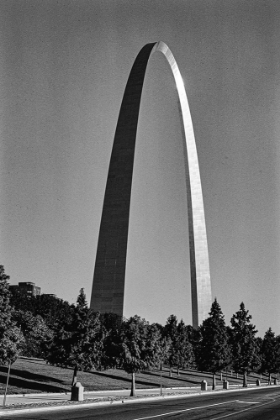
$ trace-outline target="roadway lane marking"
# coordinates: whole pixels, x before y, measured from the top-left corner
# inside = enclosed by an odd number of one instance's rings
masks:
[[[257,401],[253,402],[255,401],[243,401],[237,400],[235,401],[239,403],[250,404],[259,404],[259,402]]]
[[[212,420],[218,420],[226,418],[234,415],[238,415],[243,412],[251,410],[256,407],[249,407],[249,408],[233,413],[218,417],[211,419]],[[271,401],[261,404],[258,405],[258,408],[266,405],[276,401],[276,399],[271,398],[272,401]]]
[[[239,401],[234,400],[232,401],[228,401],[226,402],[213,404],[205,406],[196,407],[180,410],[178,410],[161,414],[152,416],[138,418],[132,419],[135,420],[145,420],[152,419],[169,415],[174,414],[178,414],[189,411],[195,410],[208,408],[218,406],[227,404],[231,404]]]

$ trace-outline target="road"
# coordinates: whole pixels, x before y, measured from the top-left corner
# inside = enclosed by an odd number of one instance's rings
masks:
[[[224,393],[214,393],[191,397],[156,401],[147,401],[139,403],[126,403],[119,405],[112,405],[101,407],[91,407],[67,410],[24,414],[20,413],[16,415],[1,417],[1,419],[40,420],[97,420],[101,419],[108,420],[181,420],[220,420],[224,419],[235,420],[280,420],[280,388],[266,387],[268,388],[245,391],[240,391]]]

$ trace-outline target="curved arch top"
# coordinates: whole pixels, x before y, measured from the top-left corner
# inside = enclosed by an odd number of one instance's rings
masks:
[[[188,207],[189,238],[193,326],[197,327],[208,315],[212,302],[208,250],[203,201],[199,167],[196,146],[191,116],[183,80],[174,56],[166,44],[161,42],[147,44],[143,47],[137,56],[132,67],[125,90],[119,114],[110,162],[103,206],[94,273],[91,303],[91,308],[96,311],[103,312],[112,312],[123,316],[123,308],[126,258],[129,221],[129,213],[136,137],[138,120],[142,91],[146,69],[150,55],[157,51],[163,53],[168,62],[174,77],[179,98],[184,134],[185,173]]]

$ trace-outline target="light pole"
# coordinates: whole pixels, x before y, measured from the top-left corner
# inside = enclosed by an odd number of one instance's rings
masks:
[[[4,397],[3,402],[3,407],[5,407],[6,402],[6,398],[8,386],[10,373],[11,364],[11,360],[9,360],[8,371],[6,385]]]

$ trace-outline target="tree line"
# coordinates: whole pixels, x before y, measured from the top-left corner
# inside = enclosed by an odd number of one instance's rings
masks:
[[[252,371],[269,374],[269,384],[273,374],[280,372],[280,338],[269,328],[263,338],[256,337],[257,331],[251,321],[251,317],[243,302],[231,319],[230,325],[226,325],[220,305],[215,298],[208,316],[197,330],[181,321],[174,315],[169,316],[164,326],[157,323],[151,324],[137,315],[128,319],[110,313],[106,314],[95,313],[88,308],[84,290],[81,289],[75,305],[49,295],[25,297],[19,290],[9,290],[9,277],[5,273],[4,267],[0,265],[0,364],[13,363],[19,355],[42,358],[51,365],[74,368],[73,384],[78,371],[103,370],[111,368],[120,368],[131,374],[131,395],[135,395],[135,373],[142,371],[169,366],[171,376],[175,368],[178,374],[180,369],[192,368],[213,373],[212,389],[215,389],[215,374],[230,369],[243,375],[243,386],[247,387],[247,375]]]

